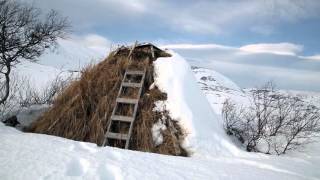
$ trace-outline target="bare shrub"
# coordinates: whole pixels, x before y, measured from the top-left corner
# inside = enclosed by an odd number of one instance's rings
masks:
[[[32,105],[52,104],[56,96],[63,91],[66,87],[72,80],[72,76],[66,77],[62,77],[61,73],[58,76],[47,85],[43,89],[39,90],[33,87],[33,86],[28,80],[26,83],[24,90],[19,92],[19,103],[21,107],[28,107]]]
[[[57,75],[57,77],[50,82],[42,89],[38,89],[34,88],[34,86],[27,77],[18,76],[17,74],[11,74],[11,81],[10,92],[8,98],[4,103],[0,104],[0,120],[2,121],[6,120],[9,116],[15,116],[21,112],[22,108],[27,108],[33,105],[52,104],[56,96],[66,87],[69,82],[73,80],[72,76],[66,77],[61,76],[61,74]]]
[[[281,94],[279,91],[275,90],[273,83],[267,83],[264,87],[252,90],[250,96],[251,100],[250,104],[245,107],[237,105],[229,100],[225,101],[222,112],[224,123],[224,127],[227,133],[227,134],[236,136],[246,147],[247,151],[252,151],[263,152],[269,154],[284,154],[286,151],[298,148],[300,146],[310,142],[314,136],[317,136],[320,131],[320,110],[315,106],[305,102],[296,96]]]

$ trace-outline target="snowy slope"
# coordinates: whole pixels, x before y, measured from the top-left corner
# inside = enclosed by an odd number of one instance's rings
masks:
[[[72,39],[59,39],[56,47],[47,50],[44,54],[40,56],[39,61],[40,64],[57,68],[57,69],[77,71],[80,70],[87,65],[91,63],[95,63],[104,58],[107,54],[107,49],[104,53],[100,51],[96,51],[91,48],[88,47],[84,44],[82,44]]]
[[[35,88],[39,90],[47,86],[58,76],[62,78],[72,76],[76,77],[77,75],[75,71],[79,71],[87,65],[91,63],[96,63],[104,58],[107,53],[107,49],[104,54],[102,51],[95,50],[91,48],[72,39],[59,39],[56,46],[46,50],[37,60],[37,62],[32,62],[24,60],[13,69],[13,74],[23,79],[29,80],[28,84],[29,82]]]
[[[20,64],[19,64],[14,68],[13,73],[14,74],[21,78],[24,78],[30,81],[27,83],[31,83],[33,87],[38,89],[39,90],[46,87],[53,80],[58,76],[63,77],[67,77],[73,74],[72,72],[64,71],[51,66],[44,65],[36,63],[25,61]]]
[[[179,120],[180,125],[185,129],[187,136],[184,146],[190,151],[202,155],[206,154],[215,155],[234,155],[239,153],[239,149],[233,145],[229,138],[225,134],[219,119],[220,117],[215,114],[206,98],[202,93],[188,63],[179,55],[173,52],[169,52],[173,57],[157,59],[155,63],[156,75],[155,83],[162,91],[167,92],[168,98],[166,106],[173,118]]]
[[[246,102],[248,99],[247,94],[239,87],[232,81],[230,79],[215,71],[210,69],[197,67],[193,66],[192,69],[197,79],[199,85],[202,91],[206,96],[212,108],[214,109],[215,113],[219,114],[220,115],[223,104],[226,99],[232,99],[233,101],[240,102]]]

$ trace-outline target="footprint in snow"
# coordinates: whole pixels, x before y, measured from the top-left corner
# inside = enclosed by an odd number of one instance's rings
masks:
[[[86,173],[90,165],[90,162],[89,164],[88,160],[81,158],[74,158],[68,163],[67,168],[66,175],[69,176],[81,176]]]
[[[100,165],[100,167],[98,169],[98,173],[101,180],[105,179],[112,180],[122,180],[124,179],[122,175],[121,169],[118,167],[114,165],[108,164],[102,164],[104,165]]]

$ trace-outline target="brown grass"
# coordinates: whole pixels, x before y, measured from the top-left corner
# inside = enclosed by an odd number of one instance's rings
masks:
[[[151,129],[153,125],[162,115],[152,111],[155,101],[166,99],[166,95],[155,88],[149,91],[148,88],[153,82],[153,65],[149,62],[150,54],[142,51],[132,53],[133,60],[131,64],[127,59],[130,49],[123,49],[115,55],[112,54],[102,62],[94,66],[89,66],[83,71],[80,79],[71,83],[56,99],[52,107],[39,118],[36,122],[32,124],[28,131],[36,133],[41,133],[63,137],[79,141],[91,142],[102,146],[104,139],[104,135],[111,115],[124,73],[126,69],[147,69],[145,86],[146,88],[142,95],[136,120],[133,127],[133,133],[130,143],[130,149],[148,152],[177,155],[174,151],[173,146],[173,139],[169,132],[164,132],[164,143],[156,147],[154,145],[152,139]],[[117,128],[121,132],[125,131],[128,127],[118,124],[111,128]],[[175,135],[181,139],[183,133],[180,128],[180,132]],[[182,153],[178,155],[187,155],[181,147]],[[130,97],[136,93],[129,92]]]

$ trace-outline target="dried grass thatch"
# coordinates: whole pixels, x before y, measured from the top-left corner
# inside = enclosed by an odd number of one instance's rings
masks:
[[[89,66],[83,71],[80,79],[71,83],[56,99],[52,107],[39,118],[36,122],[32,124],[28,131],[36,133],[40,133],[58,136],[79,141],[91,142],[102,146],[104,135],[111,115],[124,73],[127,68],[141,69],[145,68],[147,71],[145,89],[140,101],[137,117],[134,126],[129,149],[156,153],[187,156],[187,154],[180,146],[179,140],[183,137],[183,133],[176,123],[173,123],[175,128],[180,129],[173,134],[169,132],[169,128],[163,132],[164,136],[164,143],[156,147],[153,142],[151,130],[153,125],[163,114],[153,111],[155,101],[166,99],[166,95],[156,88],[149,90],[148,88],[153,82],[153,76],[154,72],[150,53],[146,51],[136,50],[132,53],[132,65],[127,59],[130,49],[122,47],[108,56],[105,60],[94,66]],[[131,90],[127,90],[127,96],[134,96],[135,93]],[[169,55],[162,52],[156,54],[156,57]],[[178,144],[180,152],[177,154],[174,147]]]

